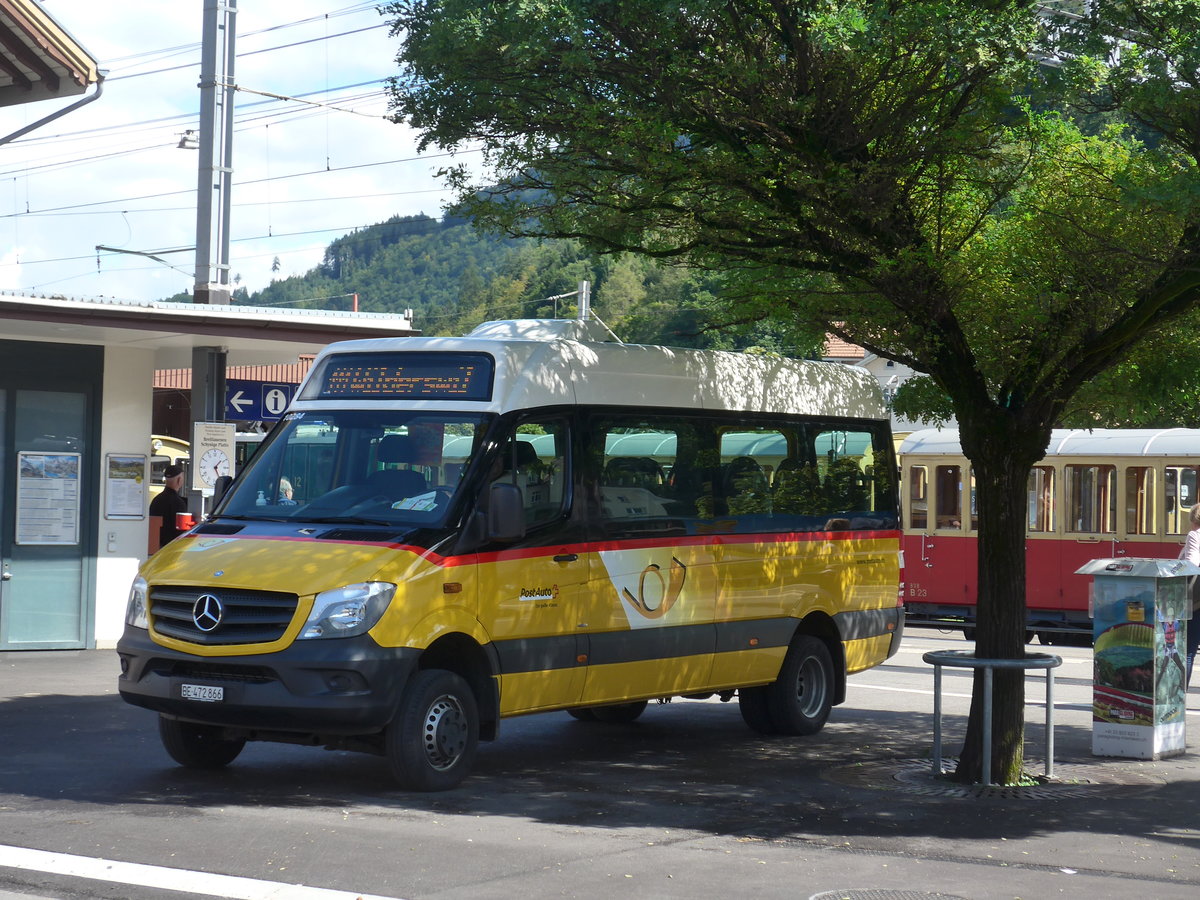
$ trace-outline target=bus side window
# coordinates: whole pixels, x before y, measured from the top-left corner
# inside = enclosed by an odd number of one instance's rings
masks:
[[[1051,466],[1034,466],[1031,470],[1027,484],[1028,508],[1027,531],[1035,533],[1046,533],[1054,531],[1055,473]]]
[[[500,462],[500,472],[493,482],[510,481],[521,489],[526,527],[533,528],[557,520],[564,512],[569,496],[566,486],[569,478],[569,431],[566,421],[555,419],[538,422],[527,421],[520,425],[514,438],[505,445]]]

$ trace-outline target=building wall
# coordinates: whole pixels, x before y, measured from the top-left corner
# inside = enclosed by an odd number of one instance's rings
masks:
[[[128,454],[150,454],[154,359],[153,352],[110,348],[105,353],[100,455],[102,461],[109,453]],[[125,608],[130,584],[147,553],[148,520],[111,520],[104,517],[104,496],[96,513],[99,517],[93,633],[96,647],[109,648],[114,646],[123,629]],[[146,506],[150,500],[146,492]]]

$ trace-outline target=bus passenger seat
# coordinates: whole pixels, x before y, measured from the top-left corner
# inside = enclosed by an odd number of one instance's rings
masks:
[[[604,484],[613,486],[639,487],[653,489],[664,485],[666,480],[659,464],[651,457],[615,457],[607,463],[604,470]]]
[[[734,458],[725,470],[724,475],[725,495],[730,496],[751,492],[764,492],[767,485],[766,478],[761,467],[757,461],[751,457],[742,456]]]

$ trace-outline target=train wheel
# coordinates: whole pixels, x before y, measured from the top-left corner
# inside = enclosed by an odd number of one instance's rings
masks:
[[[479,717],[475,698],[466,682],[457,674],[443,670],[430,669],[418,672],[404,692],[394,719],[385,732],[385,751],[394,779],[405,789],[417,791],[441,791],[456,787],[468,774],[476,754],[479,734]]]

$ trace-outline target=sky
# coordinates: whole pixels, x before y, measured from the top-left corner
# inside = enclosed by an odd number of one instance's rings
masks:
[[[194,287],[198,150],[178,148],[185,131],[198,129],[203,0],[42,0],[43,7],[108,71],[101,98],[0,148],[0,290],[47,296],[157,301]],[[450,196],[435,172],[452,161],[433,147],[420,157],[412,130],[388,121],[384,79],[399,72],[394,59],[399,46],[374,4],[339,0],[241,0],[236,16],[235,113],[230,257],[233,285],[257,291],[273,279],[302,274],[320,263],[325,246],[338,236],[396,215],[440,215]],[[0,135],[7,135],[79,98],[0,108]],[[297,99],[275,100],[254,91]]]

